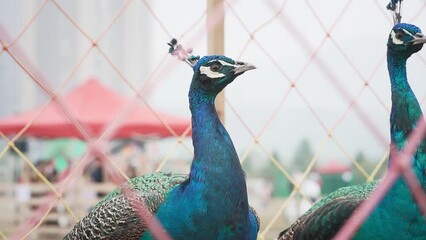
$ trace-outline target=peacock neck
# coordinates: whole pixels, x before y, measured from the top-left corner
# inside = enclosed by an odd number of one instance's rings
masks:
[[[412,92],[408,82],[407,80],[407,76],[406,67],[407,58],[403,56],[400,56],[391,52],[388,52],[387,55],[388,71],[390,76],[391,84],[392,97],[393,97],[395,93],[400,91],[407,92],[407,91]]]
[[[388,53],[388,67],[391,83],[391,90],[392,104],[390,120],[391,128],[391,139],[398,151],[402,149],[409,135],[415,127],[417,122],[422,115],[421,109],[417,100],[409,84],[407,79],[406,64],[407,58],[402,56],[395,55],[391,53]]]
[[[410,134],[414,129],[418,121],[422,116],[422,112],[419,104],[408,82],[407,78],[406,65],[407,57],[395,55],[389,51],[387,57],[388,65],[388,69],[391,82],[391,89],[392,105],[390,117],[390,125],[391,139],[393,144],[392,146],[397,149],[392,149],[391,150],[390,160],[394,158],[392,157],[396,150],[398,151],[402,150]],[[424,172],[426,166],[424,161],[424,157],[421,152],[419,156],[418,152],[415,156],[414,168],[419,176]],[[419,149],[424,147],[425,143],[422,143]]]
[[[231,139],[219,119],[214,105],[215,95],[210,95],[198,89],[199,86],[191,87],[189,94],[190,109],[192,114],[192,137],[194,149],[194,155],[188,179],[177,186],[169,192],[165,201],[157,211],[156,215],[160,220],[165,228],[174,239],[211,239],[213,235],[218,239],[247,239],[249,211],[247,193],[244,175]],[[150,234],[145,234],[141,240],[153,239]]]
[[[201,180],[200,177],[204,179],[211,177],[223,179],[224,174],[230,173],[235,174],[242,173],[240,162],[232,141],[228,133],[218,117],[214,103],[215,99],[215,95],[210,95],[201,91],[190,91],[189,98],[190,108],[192,115],[192,135],[194,150],[194,159],[191,168],[190,180]],[[217,183],[218,179],[215,180]]]
[[[221,239],[247,239],[249,211],[248,213],[248,201],[245,175],[243,171],[237,154],[232,141],[229,135],[218,117],[214,103],[215,95],[210,95],[200,91],[190,91],[189,97],[190,107],[192,115],[192,135],[194,150],[194,158],[192,162],[189,178],[186,187],[188,189],[197,189],[197,196],[201,196],[200,201],[206,203],[206,211],[210,214],[209,218],[213,221],[226,222],[227,227],[221,226],[219,235]]]

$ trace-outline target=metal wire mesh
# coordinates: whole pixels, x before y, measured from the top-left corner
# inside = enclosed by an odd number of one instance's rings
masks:
[[[302,199],[312,204],[312,199],[301,189],[305,181],[314,171],[316,165],[333,158],[351,165],[368,181],[378,178],[379,169],[386,165],[389,141],[390,88],[385,63],[385,41],[392,25],[391,16],[385,9],[387,2],[377,0],[362,2],[352,0],[319,2],[306,0],[246,1],[224,1],[226,55],[256,64],[259,69],[228,87],[226,91],[226,125],[240,154],[241,163],[263,167],[270,163],[291,186],[289,196],[265,201],[256,206],[260,214],[262,227],[258,239],[271,239],[292,222],[283,220],[285,211],[290,211],[291,200]],[[173,169],[175,162],[187,164],[193,151],[186,137],[190,129],[181,135],[176,134],[166,119],[162,119],[156,108],[189,117],[187,91],[192,72],[185,66],[167,55],[165,43],[175,36],[186,46],[193,47],[198,54],[205,55],[206,27],[206,2],[190,0],[174,2],[140,0],[87,2],[77,1],[44,0],[28,3],[2,1],[0,24],[0,69],[5,67],[2,77],[4,106],[1,114],[6,115],[41,104],[46,106],[53,101],[81,133],[88,146],[87,151],[52,183],[35,165],[35,159],[15,146],[38,116],[13,137],[1,134],[4,144],[0,156],[0,161],[7,159],[9,150],[16,152],[18,156],[42,181],[48,192],[18,227],[11,230],[0,225],[0,236],[4,239],[37,238],[39,229],[46,224],[54,208],[64,207],[66,216],[73,220],[61,229],[66,233],[85,212],[77,208],[70,196],[78,189],[78,181],[89,164],[97,160],[106,167],[110,180],[117,184],[129,179],[118,158],[111,151],[112,136],[132,108],[132,104],[144,104],[155,114],[172,136],[165,141],[152,141],[161,152],[153,170]],[[90,129],[77,121],[62,99],[66,91],[82,82],[90,75],[94,75],[133,99],[132,103],[118,115],[112,123],[106,126],[99,137],[93,137]],[[348,239],[378,201],[399,175],[404,176],[412,189],[418,188],[412,173],[405,165],[391,169],[370,202],[363,207],[356,224],[348,224],[338,239]],[[424,84],[421,80],[426,62],[424,53],[420,52],[409,61],[410,82],[422,104],[426,98]],[[302,139],[310,140],[313,152],[300,177],[296,177],[292,169],[292,153]],[[412,0],[404,6],[403,20],[414,24],[424,22],[426,3]],[[368,170],[357,160],[356,154],[361,151],[374,159],[375,168]],[[416,146],[409,144],[401,155],[401,159],[407,158]],[[421,125],[413,138],[421,137],[425,126]],[[251,200],[259,199],[254,190],[250,195]],[[424,194],[419,193],[416,199],[423,202]],[[154,224],[154,232],[161,227]],[[222,15],[220,8],[215,14]]]

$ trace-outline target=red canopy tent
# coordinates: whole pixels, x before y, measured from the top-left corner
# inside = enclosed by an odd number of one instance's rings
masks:
[[[91,137],[98,137],[108,125],[113,123],[114,121],[128,105],[133,103],[131,101],[99,83],[96,79],[90,79],[83,84],[73,89],[62,98],[64,104],[72,115],[84,128],[89,133]],[[52,101],[46,108],[41,115],[35,118],[42,107],[37,108],[20,114],[3,118],[0,118],[0,131],[7,135],[10,134],[15,134],[22,130],[27,123],[35,119],[23,135],[28,136],[51,138],[76,138],[85,139],[78,129],[59,107],[57,103]],[[133,104],[133,106],[119,122],[115,131],[109,138],[126,138],[139,135],[147,136],[162,137],[173,136],[172,132],[168,129],[167,124],[176,134],[180,135],[185,131],[190,124],[189,119],[185,119],[155,111],[155,113],[145,106],[138,104]]]
[[[351,171],[351,169],[349,166],[345,165],[340,162],[336,160],[332,160],[323,164],[316,168],[316,172],[324,174],[337,174]]]

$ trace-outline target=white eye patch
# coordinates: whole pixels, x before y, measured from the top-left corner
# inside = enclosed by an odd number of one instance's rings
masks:
[[[401,40],[396,38],[396,34],[395,31],[392,31],[391,34],[392,42],[397,45],[401,45],[405,43]],[[404,29],[402,29],[405,33],[413,37],[413,34],[412,34],[406,30]]]
[[[205,75],[210,78],[220,78],[225,76],[225,74],[218,72],[214,72],[210,70],[210,67],[202,66],[200,68],[200,73]]]
[[[205,75],[210,78],[214,79],[216,78],[220,78],[225,76],[225,74],[218,72],[214,72],[210,70],[210,67],[202,66],[200,68],[200,73]],[[213,62],[218,62],[224,66],[236,66],[234,65],[221,60],[212,60],[208,63]]]

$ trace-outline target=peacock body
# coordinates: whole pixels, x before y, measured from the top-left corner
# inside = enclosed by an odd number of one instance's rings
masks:
[[[254,68],[252,65],[235,61],[224,56],[216,55],[201,58],[193,67],[194,72],[189,92],[189,103],[192,116],[192,135],[194,150],[194,155],[189,175],[166,173],[153,173],[132,179],[121,188],[116,189],[99,202],[91,212],[74,226],[73,230],[64,239],[153,239],[153,237],[139,217],[133,210],[129,200],[124,197],[122,188],[133,188],[135,193],[132,197],[139,201],[143,201],[149,209],[157,218],[173,239],[256,239],[259,228],[259,221],[255,212],[248,204],[245,176],[232,141],[229,135],[217,115],[214,103],[216,95],[237,77],[246,71]]]
[[[389,36],[387,53],[388,69],[391,83],[392,105],[390,117],[390,136],[395,150],[401,150],[404,146],[410,133],[414,130],[417,122],[423,116],[417,100],[407,80],[406,67],[406,61],[414,53],[420,51],[426,41],[419,28],[413,25],[401,23],[394,26]],[[400,177],[384,198],[366,220],[352,239],[426,239],[426,222],[412,196],[404,180]],[[279,234],[279,239],[331,239],[345,223],[360,204],[369,197],[376,187],[377,182],[371,182],[339,189],[315,204],[291,226]],[[418,177],[424,189],[426,189],[425,174],[426,166],[426,141],[423,141],[417,149],[413,157],[413,168]],[[391,150],[390,164],[392,164],[394,151]]]

